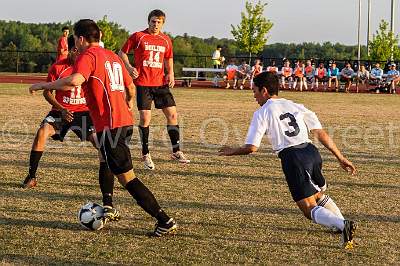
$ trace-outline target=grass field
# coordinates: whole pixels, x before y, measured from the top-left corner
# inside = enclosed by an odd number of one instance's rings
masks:
[[[39,185],[33,190],[25,191],[17,186],[26,176],[31,142],[38,125],[50,109],[40,95],[29,96],[26,86],[0,84],[0,124],[1,128],[0,179],[0,264],[84,264],[99,265],[108,264],[295,264],[398,264],[400,259],[400,221],[399,196],[400,156],[399,95],[344,94],[326,93],[299,93],[283,92],[282,96],[303,103],[317,113],[322,123],[329,131],[340,148],[358,168],[358,174],[353,177],[346,174],[326,149],[321,149],[329,194],[336,202],[346,216],[360,222],[356,241],[359,245],[352,251],[344,251],[339,244],[340,236],[306,220],[292,201],[277,158],[272,152],[266,140],[258,154],[239,157],[217,157],[216,153],[220,145],[227,144],[239,145],[243,143],[251,115],[257,106],[250,91],[183,89],[174,90],[180,116],[184,149],[192,161],[190,165],[179,165],[169,160],[169,146],[162,113],[154,112],[151,139],[152,156],[157,168],[153,173],[142,170],[137,131],[132,141],[132,153],[135,173],[150,187],[164,208],[175,217],[180,227],[177,236],[161,239],[147,238],[146,233],[154,228],[154,221],[137,206],[127,192],[118,183],[115,189],[115,204],[120,210],[123,217],[118,223],[111,223],[99,232],[86,231],[77,223],[76,214],[81,205],[89,200],[101,203],[97,177],[98,165],[96,152],[90,146],[80,144],[72,133],[64,145],[50,141],[38,169]]]

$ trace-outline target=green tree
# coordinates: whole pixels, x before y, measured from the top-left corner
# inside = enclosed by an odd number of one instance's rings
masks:
[[[231,25],[231,32],[233,36],[236,41],[238,47],[242,50],[248,53],[251,59],[252,54],[256,54],[263,50],[266,43],[268,39],[267,35],[273,25],[271,21],[266,19],[263,14],[264,9],[267,4],[259,1],[254,6],[250,1],[246,1],[245,5],[246,11],[241,13],[241,23],[235,27],[236,26]]]
[[[129,36],[128,31],[122,28],[122,26],[118,24],[113,22],[109,22],[106,15],[102,17],[102,19],[96,22],[99,27],[102,31],[103,35],[102,40],[104,43],[105,48],[106,48],[113,51],[118,51],[122,46]]]
[[[389,29],[389,23],[382,19],[379,25],[379,28],[373,36],[372,40],[369,42],[370,52],[370,60],[379,61],[386,61],[391,58],[392,46],[393,48],[393,59],[397,60],[400,59],[400,50],[398,45],[399,41],[398,35],[395,36]]]

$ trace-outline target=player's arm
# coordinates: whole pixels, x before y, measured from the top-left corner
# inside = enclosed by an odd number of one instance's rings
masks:
[[[120,50],[118,53],[118,55],[122,60],[129,73],[132,77],[134,79],[136,79],[138,77],[138,73],[137,69],[130,64],[128,54]]]
[[[222,147],[218,152],[219,155],[222,156],[244,155],[247,155],[255,152],[259,149],[255,146],[250,144],[245,144],[244,146],[240,147],[235,147],[237,148],[226,146]]]
[[[35,91],[42,90],[62,90],[66,91],[71,90],[76,86],[80,86],[81,84],[85,82],[85,78],[79,73],[75,73],[67,77],[51,82],[45,82],[33,84],[29,89],[29,92],[32,93]]]
[[[311,131],[316,138],[337,158],[342,168],[347,171],[353,175],[357,172],[354,165],[348,160],[344,157],[334,142],[324,129],[312,129]]]
[[[126,94],[126,100],[129,110],[132,111],[133,109],[135,97],[135,91],[136,87],[133,82],[125,88]]]
[[[73,113],[71,112],[67,109],[62,106],[55,98],[51,90],[44,90],[43,93],[43,95],[47,102],[51,104],[54,108],[61,112],[62,118],[69,122],[71,122],[73,119]]]
[[[174,66],[173,59],[172,57],[167,59],[166,67],[167,69],[167,73],[169,84],[168,84],[170,88],[173,88],[175,84],[174,73]]]

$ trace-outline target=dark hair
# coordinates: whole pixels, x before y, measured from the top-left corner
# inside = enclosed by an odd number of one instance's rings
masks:
[[[154,9],[156,10],[153,10],[149,13],[148,18],[148,22],[150,22],[151,17],[153,17],[162,18],[165,23],[165,20],[166,16],[164,12],[158,9]]]
[[[70,35],[67,40],[68,46],[68,50],[71,51],[74,47],[75,49],[75,40],[73,35]]]
[[[221,45],[217,45],[217,49],[221,48],[222,50],[222,46]]]
[[[278,76],[270,72],[263,72],[259,74],[253,79],[254,83],[258,88],[260,90],[264,87],[266,88],[269,94],[269,95],[273,96],[274,95],[278,95],[279,89],[279,80]]]
[[[99,42],[100,36],[100,32],[99,28],[95,22],[93,20],[89,19],[80,19],[74,26],[74,35],[78,37],[82,36],[85,37],[86,41],[90,43],[97,42]]]
[[[62,32],[66,31],[64,30],[69,30],[69,27],[68,26],[64,26],[63,28],[62,26]]]

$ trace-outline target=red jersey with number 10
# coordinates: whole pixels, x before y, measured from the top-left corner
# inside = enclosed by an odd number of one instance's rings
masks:
[[[59,104],[68,110],[72,112],[81,112],[88,111],[88,107],[86,105],[86,100],[84,94],[80,86],[76,86],[72,91],[66,91],[56,90],[55,94],[55,98]],[[47,82],[51,82],[71,75],[73,68],[70,64],[69,59],[63,59],[58,61],[52,65],[48,73]],[[53,107],[52,110],[58,110]]]
[[[87,103],[93,123],[97,132],[101,132],[105,129],[111,129],[133,125],[133,118],[131,113],[125,100],[125,88],[132,84],[132,80],[121,59],[116,54],[109,50],[96,46],[91,46],[82,53],[78,57],[74,67],[73,73],[79,73],[87,80],[82,85],[86,98]]]
[[[172,43],[169,37],[162,33],[155,35],[150,34],[147,29],[140,32],[137,32],[131,35],[122,48],[121,51],[127,54],[133,49],[134,55],[134,66],[140,75],[134,81],[135,85],[144,86],[161,86],[167,83],[164,72],[164,59],[168,59],[173,58],[173,50]]]

